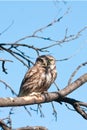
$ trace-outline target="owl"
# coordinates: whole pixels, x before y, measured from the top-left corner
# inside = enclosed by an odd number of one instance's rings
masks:
[[[57,74],[56,68],[55,59],[53,56],[49,55],[44,55],[40,56],[37,58],[34,66],[28,70],[24,77],[24,78],[21,84],[18,96],[27,96],[33,93],[33,92],[36,93],[44,93],[42,92],[47,91],[56,78]]]

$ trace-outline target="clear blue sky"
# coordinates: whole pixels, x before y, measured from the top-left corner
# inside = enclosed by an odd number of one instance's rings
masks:
[[[41,33],[38,33],[38,35],[49,37],[50,37],[56,40],[60,40],[64,38],[65,30],[67,27],[68,29],[68,34],[75,34],[84,27],[87,26],[87,3],[86,1],[82,2],[81,1],[75,2],[77,1],[71,2],[63,3],[51,1],[46,2],[46,1],[40,2],[42,1],[30,2],[31,1],[23,2],[16,2],[18,1],[12,2],[6,2],[2,1],[4,2],[0,2],[0,32],[1,32],[9,25],[14,21],[14,23],[9,30],[4,33],[0,36],[0,43],[11,43],[25,36],[30,35],[36,30],[46,25],[51,22],[55,19],[60,17],[61,16],[66,12],[67,8],[71,8],[68,14],[58,23],[54,24],[54,26],[49,28]],[[28,126],[34,126],[41,125],[46,127],[50,130],[71,130],[82,129],[86,130],[87,128],[87,121],[83,119],[80,115],[73,111],[68,110],[64,105],[55,104],[55,107],[57,111],[58,115],[57,121],[55,121],[55,119],[53,115],[52,114],[52,109],[51,104],[44,104],[42,108],[42,112],[43,110],[45,117],[40,119],[40,115],[32,111],[31,110],[32,116],[33,117],[29,117],[27,113],[25,112],[24,108],[20,107],[14,108],[14,114],[10,117],[12,117],[12,124],[13,128],[30,125]],[[59,85],[60,89],[66,86],[69,78],[71,74],[75,69],[78,65],[86,61],[87,61],[87,30],[85,31],[84,31],[79,39],[66,43],[65,44],[61,46],[57,46],[50,49],[50,54],[52,54],[57,59],[62,59],[68,57],[72,55],[78,50],[80,49],[76,56],[67,61],[61,62],[57,62],[57,66],[58,76],[55,82]],[[8,69],[8,75],[3,74],[1,70],[0,68],[0,78],[4,80],[13,87],[14,90],[18,93],[21,81],[27,69],[23,65],[6,53],[5,54],[1,53],[0,52],[0,57],[5,58],[9,58],[14,60],[14,64],[12,63],[7,63],[6,65]],[[85,84],[84,86],[72,93],[70,96],[71,97],[79,99],[83,101],[87,101],[87,97],[86,90],[87,92],[87,87]],[[22,42],[23,43],[27,43],[27,44],[36,46],[40,47],[48,45],[53,43],[48,41],[37,39],[28,39]],[[9,90],[4,89],[4,87],[1,83],[0,86],[1,97],[9,97],[13,96]],[[4,118],[8,116],[8,109],[4,108],[0,108],[0,119]],[[87,71],[87,67],[83,67],[74,78],[75,79],[86,72]],[[36,55],[37,54],[31,52],[30,50],[27,50],[27,53],[32,57],[34,62]],[[49,91],[55,91],[56,89],[54,85],[53,85]],[[31,106],[36,109],[36,105],[35,107]]]

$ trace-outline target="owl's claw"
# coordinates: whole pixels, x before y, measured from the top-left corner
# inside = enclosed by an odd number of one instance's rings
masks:
[[[41,96],[41,92],[33,92],[29,95],[32,96],[40,97]]]
[[[42,94],[48,94],[48,92],[47,91],[43,91],[43,92],[40,93]]]

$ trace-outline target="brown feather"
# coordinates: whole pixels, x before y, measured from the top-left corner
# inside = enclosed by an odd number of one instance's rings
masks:
[[[44,55],[39,57],[36,59],[36,62],[34,66],[30,69],[29,69],[25,75],[23,80],[21,84],[20,90],[18,96],[26,96],[33,93],[33,92],[37,93],[39,92],[41,93],[48,90],[48,89],[54,81],[56,78],[57,74],[56,69],[55,60],[52,56],[48,55]]]

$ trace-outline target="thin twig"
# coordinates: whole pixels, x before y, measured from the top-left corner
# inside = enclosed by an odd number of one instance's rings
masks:
[[[76,33],[76,34],[67,36],[65,35],[65,37],[63,39],[60,40],[55,40],[56,41],[54,44],[45,47],[42,47],[41,49],[44,50],[49,48],[51,48],[58,45],[61,45],[63,44],[74,40],[80,37],[79,36],[81,35],[82,32],[87,29],[87,26],[81,29],[81,30]],[[67,32],[65,31],[65,32]],[[65,34],[66,34],[66,33]]]
[[[54,106],[53,102],[51,102],[51,103],[53,109],[53,113],[52,114],[54,115],[56,122],[57,120],[57,112]]]
[[[14,94],[17,96],[16,92],[13,90],[11,86],[4,81],[2,80],[0,80],[0,82],[4,84],[6,87],[7,88],[9,88],[13,95]]]
[[[87,113],[80,107],[82,106],[87,107],[87,103],[82,102],[74,99],[72,98],[64,97],[62,98],[61,96],[61,101],[69,104],[73,106],[74,110],[80,114],[83,118],[87,120]],[[55,101],[57,101],[56,99]]]
[[[7,73],[6,69],[7,70],[5,67],[5,63],[8,62],[12,62],[14,61],[10,60],[0,58],[0,60],[2,63],[2,70],[6,75]]]
[[[0,82],[4,84],[6,87],[7,88],[9,88],[13,95],[14,94],[16,96],[18,96],[16,92],[12,89],[12,87],[5,82],[6,81],[0,80]],[[25,109],[30,116],[31,116],[31,114],[27,108],[28,107],[24,106]],[[11,108],[9,113],[12,113],[12,110],[14,109]]]
[[[56,87],[58,91],[60,90],[58,86],[55,81],[53,82]]]
[[[80,47],[77,49],[76,50],[73,54],[68,57],[61,59],[55,61],[65,61],[70,59],[76,56],[84,47],[83,42]]]
[[[0,35],[1,35],[7,31],[14,23],[14,19],[9,26],[0,33]]]
[[[37,31],[34,31],[32,35],[29,35],[22,38],[16,41],[15,43],[17,43],[26,39],[30,38],[34,37],[33,38],[35,37],[36,38],[38,38],[38,36],[36,36],[36,33],[41,32],[45,29],[47,29],[49,27],[53,26],[55,23],[60,22],[60,21],[65,15],[69,13],[69,7],[66,12],[59,18],[54,20],[45,26],[36,30]],[[47,41],[49,39],[50,40],[48,37]],[[44,37],[43,39],[45,39]],[[39,38],[40,38],[41,37],[39,37]]]
[[[3,62],[3,61],[6,62],[14,62],[11,60],[0,58],[0,61]]]
[[[73,78],[76,74],[80,68],[86,65],[87,65],[87,62],[83,62],[85,63],[80,64],[71,75],[68,81],[68,85],[72,83],[71,82]]]
[[[40,117],[44,117],[44,115],[41,109],[42,105],[40,104],[37,105],[37,111],[38,109],[40,113]]]
[[[4,120],[0,120],[0,127],[4,130],[11,130],[11,128],[6,125],[3,121]]]
[[[9,53],[22,63],[24,65],[27,67],[29,66],[20,58],[15,54],[14,53],[13,51],[3,47],[1,47],[2,49]]]

